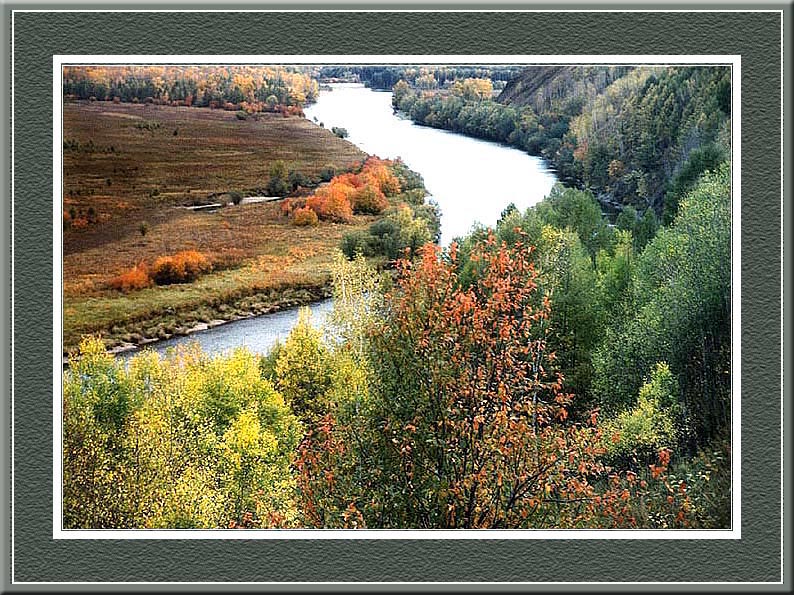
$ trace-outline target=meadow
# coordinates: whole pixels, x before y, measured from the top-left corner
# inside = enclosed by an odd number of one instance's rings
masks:
[[[308,186],[316,185],[324,171],[343,171],[360,164],[366,155],[351,144],[303,117],[264,113],[242,119],[233,111],[127,103],[80,101],[64,103],[63,198],[64,224],[63,244],[64,352],[72,350],[85,333],[101,333],[107,348],[182,333],[196,323],[261,313],[317,299],[328,293],[330,261],[344,233],[370,224],[374,217],[357,215],[349,225],[322,221],[314,227],[296,227],[281,213],[278,202],[232,204],[234,193],[242,197],[265,195],[274,162],[282,162]],[[111,288],[112,280],[142,263],[151,265],[157,258],[189,250],[203,254],[212,265],[212,271],[191,283],[154,286],[127,293]],[[183,207],[222,203],[224,207],[208,211],[194,211]]]

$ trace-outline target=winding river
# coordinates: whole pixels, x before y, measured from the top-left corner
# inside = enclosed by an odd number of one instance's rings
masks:
[[[522,211],[547,195],[556,181],[555,175],[542,160],[510,147],[418,125],[393,113],[390,92],[375,92],[359,84],[334,84],[331,91],[322,91],[317,102],[305,109],[306,118],[328,127],[346,128],[349,140],[366,152],[384,158],[401,158],[410,168],[423,176],[426,187],[441,209],[442,245],[447,245],[455,238],[465,235],[477,222],[487,225],[495,224],[504,208],[512,202]],[[238,346],[245,346],[255,352],[266,353],[275,342],[285,338],[297,319],[297,308],[233,322],[181,337],[151,344],[149,348],[161,352],[180,343],[197,340],[206,353],[225,352]],[[314,324],[319,325],[332,305],[329,299],[311,305]]]

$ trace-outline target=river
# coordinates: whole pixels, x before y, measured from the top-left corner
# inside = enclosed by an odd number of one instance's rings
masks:
[[[317,102],[304,110],[307,118],[322,123],[327,128],[338,127],[347,129],[347,139],[368,153],[384,158],[401,158],[410,168],[423,176],[426,188],[441,208],[441,243],[446,246],[456,237],[465,236],[475,222],[494,226],[505,207],[512,202],[522,211],[547,195],[556,181],[555,173],[548,168],[543,160],[511,147],[442,130],[416,125],[411,120],[394,114],[391,103],[392,93],[373,91],[360,84],[334,84],[331,91],[322,91]]]
[[[326,128],[339,127],[348,130],[348,139],[367,153],[390,159],[400,157],[410,168],[423,176],[426,187],[441,209],[442,245],[448,245],[454,238],[465,235],[476,222],[494,226],[505,206],[513,202],[521,211],[542,200],[549,192],[556,181],[555,175],[542,160],[514,148],[416,124],[393,113],[390,92],[373,91],[359,84],[334,84],[331,91],[322,91],[316,103],[305,109],[306,118],[323,124]],[[259,353],[266,353],[275,342],[285,338],[297,319],[297,308],[280,312],[233,322],[181,337],[151,344],[149,348],[162,353],[168,348],[189,341],[198,341],[205,353],[222,353],[241,345]],[[311,305],[314,324],[319,325],[332,306],[331,299]]]
[[[179,336],[149,344],[145,348],[165,354],[167,350],[181,344],[194,341],[199,343],[204,353],[213,354],[229,352],[238,347],[245,347],[255,353],[267,353],[277,340],[283,342],[297,321],[299,308],[291,308],[278,312],[234,321],[184,336]],[[312,323],[319,328],[334,304],[330,298],[311,304],[312,316]],[[127,358],[139,353],[137,349],[119,353],[118,357]]]

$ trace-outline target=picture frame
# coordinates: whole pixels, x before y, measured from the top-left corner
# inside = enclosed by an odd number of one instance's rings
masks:
[[[231,6],[148,11],[139,5],[82,12],[81,7],[37,10],[5,4],[11,55],[9,121],[10,200],[6,204],[11,259],[8,264],[10,308],[9,398],[6,412],[11,517],[7,519],[10,538],[8,589],[30,584],[53,588],[75,583],[83,588],[110,584],[200,589],[276,588],[310,589],[433,586],[523,588],[591,589],[608,585],[611,590],[637,583],[772,587],[790,580],[782,555],[791,536],[784,534],[786,476],[783,453],[790,416],[783,385],[783,249],[790,231],[790,212],[783,229],[784,201],[783,144],[791,130],[783,130],[783,29],[791,21],[791,8],[756,10],[751,7],[664,9],[623,8],[551,10],[539,5],[441,7],[436,10],[386,7],[370,11],[361,6]],[[53,385],[51,361],[53,275],[52,188],[52,104],[51,72],[55,54],[204,54],[300,54],[477,54],[652,55],[711,54],[742,56],[741,355],[741,482],[742,540],[709,539],[611,540],[606,530],[603,539],[489,540],[394,539],[230,540],[52,540]]]

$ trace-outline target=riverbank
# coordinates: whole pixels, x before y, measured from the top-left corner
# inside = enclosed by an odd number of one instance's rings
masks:
[[[184,337],[232,322],[275,313],[302,306],[307,306],[330,297],[332,293],[330,281],[322,285],[301,287],[286,287],[280,290],[254,294],[230,303],[208,304],[187,311],[168,313],[123,325],[115,325],[109,334],[103,334],[103,339],[110,353],[116,354],[135,350],[177,337]]]
[[[154,226],[145,239],[129,238],[114,241],[113,250],[98,248],[64,256],[64,352],[74,349],[85,334],[100,334],[109,350],[124,344],[138,344],[182,334],[199,324],[267,313],[320,300],[329,295],[331,263],[345,233],[366,228],[375,220],[375,216],[356,216],[351,224],[320,222],[317,226],[296,227],[281,215],[279,203],[258,203],[224,208],[214,213],[179,213]],[[168,238],[181,247],[189,247],[200,253],[211,253],[211,246],[227,242],[238,260],[225,268],[220,260],[212,270],[190,282],[140,288],[126,292],[95,285],[82,291],[69,274],[76,267],[86,267],[95,270],[130,261],[127,253],[146,254],[149,248],[137,244],[155,244],[155,250],[162,240],[156,238]],[[178,238],[186,234],[198,238],[194,245],[179,242]],[[154,257],[138,256],[151,262]]]

